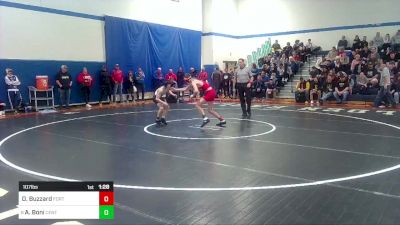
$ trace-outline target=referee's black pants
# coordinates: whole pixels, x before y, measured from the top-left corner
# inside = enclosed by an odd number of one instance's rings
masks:
[[[247,87],[247,84],[249,83],[237,83],[237,87],[241,104],[243,115],[251,115],[251,89]]]

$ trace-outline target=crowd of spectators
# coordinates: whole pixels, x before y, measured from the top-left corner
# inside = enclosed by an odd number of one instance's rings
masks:
[[[300,79],[296,87],[296,100],[300,102],[304,101],[311,104],[322,104],[333,96],[338,104],[347,102],[349,96],[360,95],[369,95],[375,98],[374,107],[386,107],[390,106],[394,107],[399,103],[400,77],[399,71],[400,67],[400,29],[391,39],[389,33],[382,38],[379,31],[368,43],[367,37],[363,35],[362,40],[356,35],[351,46],[344,35],[338,42],[337,46],[332,47],[327,55],[317,60],[316,66],[312,68],[309,80]]]

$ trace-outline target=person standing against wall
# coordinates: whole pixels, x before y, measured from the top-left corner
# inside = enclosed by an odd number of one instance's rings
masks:
[[[137,96],[137,100],[139,100],[139,88],[142,94],[142,101],[144,101],[145,85],[145,75],[142,69],[142,68],[139,67],[137,72],[135,74],[136,80]]]
[[[68,68],[66,65],[62,65],[60,70],[56,78],[56,83],[59,89],[60,99],[60,106],[63,107],[65,102],[65,107],[68,108],[69,108],[70,98],[72,83],[72,78],[69,72],[68,73]]]
[[[241,106],[243,114],[242,115],[243,118],[250,118],[251,116],[251,87],[253,82],[253,78],[252,74],[250,70],[246,65],[243,58],[238,59],[239,66],[235,72],[236,81],[237,83],[236,84],[238,89]]]
[[[218,67],[216,67],[214,72],[212,74],[212,81],[213,89],[214,89],[216,93],[216,97],[217,97],[221,94],[220,92],[220,88],[222,79],[222,75],[221,72]]]
[[[7,93],[9,102],[11,109],[15,111],[16,114],[18,111],[19,106],[21,103],[22,99],[19,87],[21,84],[21,83],[16,75],[13,74],[13,70],[9,68],[8,68],[4,71],[6,71],[5,81],[7,89]]]
[[[78,82],[81,86],[81,91],[87,108],[91,108],[92,107],[89,103],[90,99],[90,94],[91,90],[90,89],[94,81],[92,77],[88,72],[86,67],[84,67],[82,71],[83,72],[78,75]]]
[[[183,67],[179,67],[177,74],[177,84],[178,88],[183,88],[184,86],[185,73],[184,72]],[[183,102],[183,92],[178,92],[178,97],[180,102]]]
[[[102,101],[104,97],[108,96],[110,104],[112,101],[111,89],[112,87],[112,81],[111,76],[107,70],[107,68],[104,64],[100,73],[100,84],[101,92],[99,102],[100,106],[102,106]]]
[[[120,70],[119,64],[115,64],[115,67],[113,71],[112,72],[112,79],[114,86],[113,99],[114,97],[114,104],[116,101],[116,95],[118,91],[119,93],[120,98],[119,100],[121,104],[123,101],[123,95],[122,91],[123,87],[123,74],[122,70]]]
[[[228,68],[226,68],[224,72],[222,78],[223,76],[223,80],[222,82],[224,98],[229,98],[230,96],[230,87],[231,79],[231,75],[228,71]]]
[[[173,69],[169,69],[168,71],[168,75],[167,73],[165,78],[167,81],[171,79],[175,82],[177,82],[177,76],[173,71]]]

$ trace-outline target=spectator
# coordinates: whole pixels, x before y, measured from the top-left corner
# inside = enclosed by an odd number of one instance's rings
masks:
[[[347,49],[348,47],[348,41],[347,41],[345,36],[343,34],[341,41],[340,39],[337,46],[338,50],[340,48]]]
[[[381,51],[386,51],[388,47],[389,49],[391,46],[391,39],[390,34],[386,34],[384,38],[384,44],[382,46]]]
[[[100,106],[102,106],[102,102],[103,98],[107,96],[108,97],[110,102],[112,102],[112,98],[111,96],[112,90],[111,92],[112,84],[112,80],[111,76],[107,70],[106,66],[104,64],[100,73],[100,84],[101,92],[99,102]]]
[[[335,60],[336,57],[338,53],[337,54],[337,49],[334,47],[332,47],[331,52],[330,50],[326,58],[327,59],[328,59],[332,61]]]
[[[390,77],[390,73],[389,69],[386,64],[382,62],[379,68],[380,72],[379,86],[379,90],[375,100],[374,102],[374,106],[377,107],[383,107],[385,106],[380,104],[385,96],[389,103],[392,107],[396,107],[396,104],[392,95],[390,92],[391,84]]]
[[[220,91],[221,87],[222,79],[222,75],[218,67],[217,66],[212,74],[212,81],[213,89],[215,90],[217,98],[221,93]]]
[[[189,75],[190,74],[192,78],[197,78],[197,74],[198,76],[197,71],[198,70],[195,70],[192,66],[189,71]]]
[[[226,68],[223,74],[223,84],[224,94],[224,98],[226,98],[230,97],[230,93],[231,79],[231,73],[229,73],[227,68]]]
[[[298,49],[300,45],[300,41],[299,40],[295,40],[295,42],[293,46],[293,50],[296,51],[298,51]]]
[[[271,54],[267,55],[264,59],[264,61],[263,68],[266,64],[267,66],[271,65],[272,55]]]
[[[369,56],[371,52],[368,48],[369,47],[363,47],[362,51],[360,53],[360,57],[361,57],[363,61],[367,61],[368,60],[368,56]]]
[[[68,108],[69,108],[70,98],[72,83],[72,78],[69,72],[68,73],[68,68],[66,65],[62,65],[60,70],[56,78],[56,83],[59,89],[60,101],[60,106],[63,107],[65,103],[65,107]]]
[[[275,78],[272,80],[276,81],[273,83],[275,84],[278,91],[280,90],[280,88],[284,86],[283,81],[282,83],[283,78],[281,74],[280,73],[279,67],[277,67],[274,73],[270,74],[272,75],[270,76]]]
[[[204,66],[201,70],[201,71],[198,76],[198,79],[204,81],[208,82],[208,73],[206,72]]]
[[[372,62],[368,62],[367,67],[366,66],[363,70],[363,72],[367,78],[369,83],[370,83],[372,87],[378,85],[379,72],[375,69],[374,64]]]
[[[299,64],[295,61],[293,57],[289,57],[289,61],[288,66],[289,66],[291,71],[293,75],[296,75],[298,73],[299,69]]]
[[[311,53],[314,49],[314,47],[311,41],[311,39],[308,39],[307,44],[306,42],[305,48],[307,53]]]
[[[253,84],[253,89],[254,97],[258,99],[259,100],[266,97],[266,88],[265,84],[261,75],[258,75],[256,80]]]
[[[350,68],[350,58],[346,55],[348,54],[341,54],[339,59],[340,63],[344,66],[346,73]]]
[[[128,73],[128,77],[126,81],[126,89],[128,94],[126,100],[128,102],[130,101],[129,98],[130,96],[132,100],[131,101],[134,102],[135,102],[134,95],[136,91],[137,94],[137,88],[135,86],[136,82],[136,78],[132,70],[131,69]]]
[[[318,76],[316,75],[320,74],[321,71],[319,70],[314,66],[311,68],[310,75],[311,76]],[[324,65],[322,65],[322,67],[327,67]]]
[[[337,104],[344,103],[346,103],[349,93],[349,82],[346,76],[343,72],[339,72],[339,79],[336,85],[334,95]]]
[[[309,53],[307,48],[304,46],[303,42],[300,42],[298,50],[296,55],[298,55],[300,59],[298,60],[302,62],[300,63],[305,63],[307,56],[306,58],[306,54],[308,54]]]
[[[323,85],[322,90],[323,90],[323,94],[321,98],[320,103],[321,104],[325,103],[330,97],[334,96],[335,86],[335,78],[332,76],[328,76],[326,80]]]
[[[278,44],[278,40],[275,40],[275,42],[272,46],[273,51],[276,52],[281,50],[281,47],[279,43]]]
[[[356,89],[358,93],[364,95],[368,94],[368,89],[370,84],[368,79],[364,72],[362,72],[357,76],[356,81],[357,79]]]
[[[400,57],[399,57],[400,55],[396,52],[392,51],[385,57],[384,62],[385,63],[392,62],[396,62],[398,61]]]
[[[283,53],[287,56],[285,57],[289,57],[292,53],[293,49],[291,45],[290,46],[290,42],[287,42],[287,44],[283,49]]]
[[[276,66],[275,64],[271,64],[271,65],[268,76],[274,81],[274,85],[276,81],[276,77],[277,71]]]
[[[376,47],[372,47],[369,55],[367,60],[369,61],[367,62],[371,62],[375,65],[377,65],[379,63],[380,57],[379,53],[378,52],[378,48]]]
[[[119,64],[115,64],[114,70],[112,72],[112,79],[114,87],[113,96],[114,98],[114,102],[115,104],[117,100],[116,97],[118,91],[120,96],[119,101],[121,104],[123,101],[123,91],[122,93],[123,85],[123,73],[121,69],[120,71],[120,67]]]
[[[390,61],[388,64],[389,74],[390,72],[390,78],[393,79],[394,79],[395,75],[396,77],[398,73],[398,68],[396,66],[396,62],[394,61]]]
[[[334,62],[335,66],[334,68],[336,72],[342,71],[346,72],[347,67],[345,66],[347,65],[343,65],[341,61],[341,57],[339,56],[337,56]]]
[[[269,64],[264,64],[262,67],[261,72],[263,72],[267,74],[268,72],[269,74],[270,67],[269,69]]]
[[[310,87],[309,82],[305,81],[303,77],[301,75],[300,80],[296,85],[296,90],[295,94],[296,98],[296,102],[304,102],[304,100],[307,104],[309,100],[309,91]],[[304,99],[303,101],[300,99]]]
[[[381,49],[384,43],[384,39],[383,38],[380,34],[380,32],[377,32],[375,37],[373,39],[374,44],[379,48],[377,49]]]
[[[135,83],[137,90],[136,95],[137,93],[137,100],[139,100],[139,89],[141,92],[142,101],[144,101],[145,85],[145,75],[141,67],[140,66],[135,74],[135,79],[136,83]]]
[[[174,82],[177,82],[177,76],[173,71],[173,69],[169,69],[168,73],[165,78],[167,82],[168,81],[172,79]]]
[[[369,43],[369,47],[370,49],[373,48],[377,48],[378,50],[378,46],[372,39]]]
[[[400,76],[395,76],[397,77],[394,77],[392,84],[392,89],[391,87],[392,92],[391,93],[393,94],[394,98],[396,104],[399,104],[400,88]]]
[[[90,98],[91,88],[94,82],[93,78],[92,77],[88,72],[86,67],[84,67],[82,71],[78,76],[77,80],[81,87],[81,91],[87,108],[91,108],[92,106],[88,103],[90,102]]]
[[[312,107],[316,101],[318,105],[319,104],[321,96],[321,85],[319,79],[318,80],[317,76],[313,76],[309,81],[310,91],[309,90],[310,95],[311,105]],[[317,96],[317,99],[315,99],[315,96]]]
[[[358,35],[356,35],[354,40],[353,41],[353,47],[352,49],[354,50],[359,49],[363,48],[362,47],[361,41]]]
[[[274,98],[277,91],[276,85],[274,83],[272,79],[270,79],[267,84],[266,89],[267,87],[266,94],[267,98]]]
[[[364,48],[366,47],[368,50],[368,44],[367,37],[365,36],[363,36],[363,40],[359,43],[361,43],[361,47]]]
[[[294,60],[295,62],[296,60],[296,63],[300,64],[301,58],[299,54],[298,53],[294,53],[296,54],[293,54],[293,56],[291,56]],[[279,64],[278,62],[277,64]]]
[[[20,92],[19,87],[21,83],[16,75],[13,74],[13,70],[9,68],[8,68],[4,71],[6,71],[5,81],[6,85],[8,98],[11,109],[15,111],[16,114],[18,111],[18,109],[22,101],[21,93]]]
[[[259,75],[259,69],[258,69],[256,64],[254,63],[252,64],[251,73],[252,75],[254,80],[256,80],[258,75]]]
[[[362,65],[363,63],[359,54],[357,54],[351,64],[350,71],[351,69],[352,74],[358,74],[362,71],[363,65]]]
[[[163,76],[161,67],[158,67],[153,76],[153,88],[156,89],[157,89],[162,86],[164,82],[164,78]]]
[[[178,88],[183,88],[185,83],[184,78],[185,78],[185,74],[183,68],[181,67],[179,67],[177,74],[177,82]],[[183,93],[179,92],[178,95],[179,98],[183,97]]]
[[[235,70],[239,67],[235,66],[237,67],[234,67],[234,69],[230,69],[231,77],[231,85],[230,89],[232,98],[237,99],[238,95],[238,94],[237,77],[235,73]]]
[[[392,47],[394,51],[400,51],[400,31],[399,29],[393,37],[392,37],[391,41]]]

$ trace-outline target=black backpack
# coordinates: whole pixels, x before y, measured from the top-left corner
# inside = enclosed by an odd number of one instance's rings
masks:
[[[305,92],[296,92],[295,95],[295,101],[298,103],[304,103],[306,101],[306,97]]]

